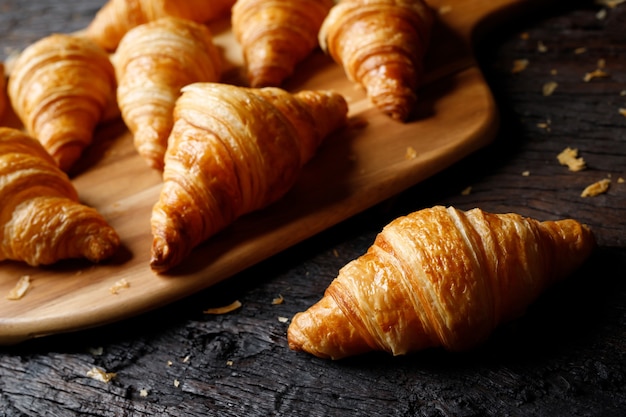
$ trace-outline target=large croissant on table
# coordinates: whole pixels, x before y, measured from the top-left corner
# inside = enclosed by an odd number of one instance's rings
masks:
[[[8,93],[14,109],[30,136],[39,140],[64,171],[68,171],[78,159],[86,147],[92,143],[95,127],[102,120],[114,100],[116,83],[114,70],[107,53],[95,43],[83,37],[63,34],[54,34],[41,39],[27,47],[14,62],[8,83]]]
[[[176,105],[174,126],[170,135],[163,175],[163,184],[159,200],[153,208],[151,220],[153,237],[151,267],[157,272],[163,272],[177,265],[198,245],[244,214],[263,208],[281,198],[295,183],[305,163],[311,159],[324,139],[346,122],[348,109],[345,99],[338,93],[327,91],[303,91],[293,94],[279,88],[271,87],[256,89],[217,83],[195,83],[185,87]]]
[[[238,0],[232,9],[232,31],[242,47],[250,87],[280,86],[294,72],[296,65],[306,58],[318,45],[318,34],[321,24],[333,5],[333,0]]]
[[[118,84],[117,93],[117,101],[124,121],[134,137],[134,144],[139,153],[147,162],[149,166],[159,170],[163,168],[163,159],[167,145],[167,140],[173,124],[173,110],[182,86],[196,82],[219,82],[221,70],[221,58],[213,40],[210,30],[204,25],[185,19],[167,17],[132,28],[122,39],[112,61],[116,71]]]
[[[37,140],[16,129],[0,126],[0,260],[22,261],[33,266],[52,264],[63,259],[85,258],[93,262],[100,262],[112,256],[120,245],[120,239],[115,231],[98,211],[79,202],[78,195],[67,174],[60,169],[52,158]]]
[[[420,84],[424,66],[424,59],[430,40],[434,17],[433,13],[423,0],[341,0],[332,9],[324,21],[319,33],[319,45],[338,63],[342,66],[348,78],[363,87],[372,103],[383,112],[398,121],[407,121],[411,116],[417,101],[416,91]]]
[[[384,351],[398,355],[438,346],[453,351],[469,349],[484,341],[497,325],[520,316],[525,310],[546,288],[570,274],[583,263],[595,246],[595,240],[589,228],[572,219],[542,222],[515,214],[491,214],[478,209],[466,211],[438,206],[397,218],[386,226],[366,253],[345,265],[327,289],[322,299],[307,310],[294,316],[288,330],[289,348],[308,352],[319,357],[337,359],[372,351]]]
[[[187,19],[200,23],[204,23],[227,16],[236,0],[109,0],[98,12],[85,30],[86,35],[108,51],[114,51],[122,38],[133,27],[165,17],[175,17]]]

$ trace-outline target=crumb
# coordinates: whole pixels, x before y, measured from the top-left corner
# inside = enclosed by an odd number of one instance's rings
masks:
[[[608,191],[611,181],[610,179],[603,179],[592,184],[586,187],[581,194],[581,197],[591,197],[599,195],[604,193]]]
[[[622,90],[621,92],[620,90],[620,96],[626,96],[626,90]]]
[[[230,304],[225,306],[213,308],[210,308],[203,311],[204,314],[216,314],[216,315],[229,313],[238,309],[243,305],[240,301],[236,300]]]
[[[622,116],[626,117],[626,108],[619,108],[618,111]]]
[[[452,7],[449,5],[443,5],[445,6],[441,6],[438,10],[439,14],[442,15],[446,14],[452,11]]]
[[[406,150],[405,157],[406,160],[411,160],[416,158],[417,157],[417,153],[415,149],[413,147],[409,146]]]
[[[576,48],[574,51],[575,54],[582,54],[587,52],[587,48],[585,47],[578,47],[580,48]]]
[[[547,46],[541,41],[538,41],[537,46],[537,48],[538,52],[543,53],[547,52],[548,50]]]
[[[227,366],[233,366],[234,363],[233,360],[228,360],[226,363]]]
[[[278,297],[274,298],[272,301],[272,305],[276,305],[283,304],[284,300],[283,296],[279,294]]]
[[[511,70],[511,73],[515,74],[521,72],[526,69],[529,63],[529,59],[517,59],[513,61],[513,66]]]
[[[94,356],[101,356],[103,353],[103,347],[97,347],[95,348],[90,348],[88,349],[89,353],[93,355]]]
[[[596,13],[596,17],[598,20],[602,20],[606,17],[607,13],[606,9],[602,9]]]
[[[542,88],[542,92],[544,96],[548,96],[552,95],[558,86],[557,82],[551,81],[553,82],[548,82],[544,84]]]
[[[548,131],[550,131],[551,120],[547,120],[546,122],[537,123],[536,127],[537,126],[539,128],[544,129]]]
[[[108,290],[113,294],[116,295],[118,294],[120,290],[125,289],[130,287],[130,283],[125,279],[123,278],[119,280]]]
[[[520,174],[525,177],[531,176],[530,175],[530,171],[524,171]]]
[[[19,300],[24,297],[31,285],[30,275],[22,275],[19,279],[14,287],[10,291],[6,297],[7,299],[12,301]]]
[[[472,190],[472,188],[473,187],[469,186],[467,187],[461,191],[461,195],[462,195],[466,196],[470,194]]]
[[[617,183],[621,183],[620,184],[625,182],[626,180],[624,178],[620,177],[617,179]]]
[[[583,79],[586,83],[596,78],[604,78],[609,77],[608,73],[599,68],[591,72],[586,73]]]
[[[107,372],[99,368],[95,367],[92,368],[92,369],[88,371],[86,375],[91,378],[105,383],[109,383],[112,379],[116,377],[117,374],[112,372]]]
[[[184,357],[182,361],[184,363],[188,363],[190,360],[190,355],[188,355]]]
[[[524,32],[520,34],[520,39],[524,40],[528,40],[529,38],[530,37],[528,32]]]
[[[287,323],[289,320],[289,318],[280,316],[279,315],[278,320],[279,322],[283,323]]]
[[[167,362],[167,366],[170,367],[173,365],[173,361],[169,360]]]
[[[335,249],[333,249],[333,254],[337,259],[339,256],[339,254],[337,250]]]
[[[556,69],[551,69],[550,72],[551,75],[556,75],[558,74],[558,70]]]
[[[175,379],[174,379],[173,383],[174,387],[178,388],[180,385],[180,384],[179,380]]]
[[[586,164],[583,158],[578,156],[578,150],[568,147],[556,156],[558,160],[561,165],[568,166],[569,170],[575,172],[583,170],[586,168]]]
[[[141,389],[139,395],[142,397],[147,397],[148,395],[148,390],[144,389]]]

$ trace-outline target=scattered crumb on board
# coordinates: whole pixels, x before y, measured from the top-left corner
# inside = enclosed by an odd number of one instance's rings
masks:
[[[31,285],[30,275],[22,275],[19,279],[14,287],[10,291],[6,297],[9,300],[19,300],[24,297]]]
[[[583,170],[586,168],[586,164],[583,158],[578,156],[578,149],[568,147],[556,156],[560,164],[568,167],[569,170],[575,172]]]
[[[95,380],[100,381],[105,383],[109,383],[112,379],[116,377],[117,374],[113,372],[107,372],[102,369],[95,367],[94,367],[88,371],[86,375],[91,378]]]
[[[242,304],[239,300],[235,300],[235,301],[228,305],[214,308],[210,308],[203,311],[204,314],[213,314],[217,315],[224,314],[234,311],[238,309],[242,306]]]
[[[581,194],[581,197],[585,198],[586,197],[593,197],[607,192],[611,183],[611,180],[607,178],[596,182],[586,187]]]

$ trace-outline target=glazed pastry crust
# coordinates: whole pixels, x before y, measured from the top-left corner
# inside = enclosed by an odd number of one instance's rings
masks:
[[[318,33],[324,19],[334,4],[332,0],[238,0],[232,10],[232,31],[241,45],[246,65],[249,84],[253,87],[280,86],[284,80],[293,74],[297,64],[304,60],[318,45]]]
[[[289,347],[305,351],[320,357],[337,359],[379,349],[397,355],[437,346],[453,351],[466,350],[483,342],[498,325],[522,315],[529,304],[550,286],[572,273],[588,257],[595,245],[593,234],[587,227],[571,219],[541,222],[514,214],[491,214],[476,208],[466,212],[438,206],[398,218],[385,227],[365,254],[344,266],[318,303],[304,312],[296,314],[288,330]]]
[[[79,158],[86,147],[91,144],[95,128],[102,119],[114,98],[116,84],[114,70],[107,53],[90,40],[79,36],[60,34],[53,34],[38,41],[26,48],[14,62],[8,83],[8,94],[12,105],[29,135],[39,140],[64,171],[69,171]]]
[[[90,24],[85,30],[85,34],[107,51],[114,51],[125,34],[134,27],[166,17],[176,17],[195,21],[199,23],[203,23],[228,16],[235,0],[183,0],[109,0],[98,12]]]
[[[0,219],[0,261],[7,260],[22,261],[33,266],[52,264],[64,259],[77,258],[85,258],[94,262],[99,262],[111,257],[119,247],[120,241],[116,232],[96,210],[79,202],[77,193],[66,174],[60,170],[53,159],[38,141],[15,129],[2,127],[0,131]]]
[[[411,117],[417,103],[417,95],[416,91],[420,84],[424,69],[424,59],[430,40],[434,17],[433,13],[423,0],[341,0],[332,9],[324,21],[319,33],[319,45],[344,69],[348,79],[363,87],[374,106],[395,120],[406,121]]]
[[[278,88],[253,89],[215,83],[195,83],[185,87],[175,107],[175,120],[165,158],[162,189],[159,200],[152,210],[152,226],[153,240],[151,266],[156,272],[163,272],[180,263],[194,247],[230,224],[243,214],[263,208],[281,198],[296,182],[303,166],[313,157],[318,147],[327,136],[345,123],[347,116],[347,103],[341,95],[331,92],[305,91],[293,94]]]
[[[113,61],[118,82],[117,93],[117,100],[123,119],[134,137],[134,145],[139,153],[151,167],[162,171],[165,151],[167,147],[167,140],[173,125],[173,109],[183,86],[196,82],[219,82],[222,64],[220,56],[209,29],[205,26],[186,19],[167,17],[132,28],[123,38],[114,56]]]

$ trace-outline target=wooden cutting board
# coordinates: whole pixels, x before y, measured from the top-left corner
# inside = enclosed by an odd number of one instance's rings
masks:
[[[306,168],[295,188],[279,202],[268,208],[246,216],[196,250],[184,265],[167,275],[155,275],[149,267],[151,238],[150,212],[160,193],[160,175],[149,168],[134,150],[131,136],[119,118],[101,125],[96,132],[95,144],[88,150],[73,180],[83,202],[98,209],[121,236],[123,247],[112,261],[97,265],[81,261],[62,262],[54,266],[35,268],[16,262],[0,262],[0,344],[11,344],[36,337],[88,328],[124,319],[175,301],[211,286],[402,191],[451,165],[490,142],[496,134],[498,123],[497,110],[491,93],[473,57],[474,34],[487,23],[500,22],[514,14],[530,8],[531,0],[430,0],[429,4],[438,12],[438,20],[426,62],[428,70],[421,89],[418,116],[414,121],[404,124],[393,121],[373,108],[360,89],[347,80],[341,68],[320,52],[313,54],[284,88],[294,91],[305,89],[334,89],[345,96],[350,106],[350,125],[328,139]],[[225,21],[212,26],[215,39],[230,64],[226,76],[235,80],[241,72],[241,53]],[[24,274],[30,276],[31,287],[21,300],[8,300],[6,296]],[[122,279],[129,285],[115,293],[111,289]],[[15,116],[9,114],[3,124],[16,124]]]

